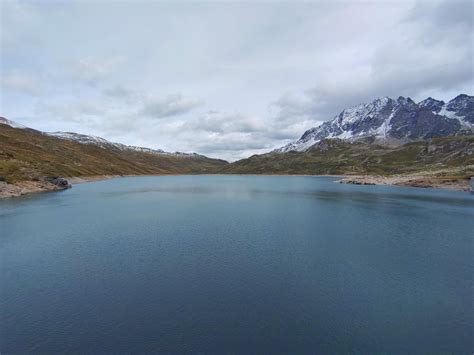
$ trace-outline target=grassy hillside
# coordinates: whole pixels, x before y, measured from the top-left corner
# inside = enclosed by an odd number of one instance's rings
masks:
[[[258,155],[232,163],[222,169],[222,173],[255,174],[328,174],[335,175],[358,174],[368,174],[387,175],[445,171],[441,174],[466,177],[474,175],[474,135],[465,137],[457,137],[437,138],[427,141],[410,143],[400,146],[384,146],[362,142],[352,143],[335,139],[322,141],[306,152],[270,153],[262,155]]]
[[[106,149],[93,145],[87,145],[48,136],[33,130],[14,128],[0,124],[0,179],[11,183],[54,176],[69,177],[75,176],[112,175],[179,174],[224,173],[233,174],[318,174],[339,175],[362,174],[386,175],[424,173],[465,178],[474,175],[474,136],[438,138],[427,141],[410,143],[400,146],[387,146],[360,142],[352,143],[335,139],[322,141],[306,152],[271,153],[258,155],[229,164],[225,161],[199,156],[173,156],[121,150],[114,148]]]
[[[53,176],[70,177],[74,176],[152,174],[168,174],[211,173],[229,164],[222,160],[212,159],[201,156],[182,156],[162,155],[139,152],[123,151],[116,149],[104,149],[97,146],[82,144],[44,135],[37,131],[13,128],[6,125],[0,124],[0,179],[12,183],[20,181],[38,179],[44,176]]]

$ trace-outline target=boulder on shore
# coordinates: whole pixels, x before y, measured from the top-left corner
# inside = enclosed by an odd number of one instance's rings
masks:
[[[44,179],[47,181],[55,185],[60,188],[67,189],[67,188],[71,188],[73,186],[67,181],[69,180],[59,177],[49,177]]]

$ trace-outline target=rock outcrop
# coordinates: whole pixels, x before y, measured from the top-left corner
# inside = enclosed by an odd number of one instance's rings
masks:
[[[65,189],[73,187],[71,186],[73,185],[69,184],[68,180],[65,179],[60,177],[48,177],[50,178],[45,178],[45,180],[60,188]]]

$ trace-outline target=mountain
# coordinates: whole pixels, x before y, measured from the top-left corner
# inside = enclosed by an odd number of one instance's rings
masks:
[[[432,98],[428,98],[418,103],[409,98],[401,97],[395,100],[388,97],[380,97],[369,103],[358,105],[344,110],[330,121],[325,122],[319,126],[308,130],[297,141],[275,150],[275,152],[304,151],[324,139],[332,139],[337,138],[350,141],[354,141],[371,137],[375,142],[394,143],[404,143],[419,140],[457,135],[468,135],[474,133],[474,97],[462,94],[447,103]]]
[[[460,95],[447,103],[430,97],[416,104],[411,98],[400,97],[396,100],[386,97],[376,99],[370,103],[360,105],[344,110],[333,119],[305,132],[299,140],[270,153],[250,157],[230,164],[222,160],[209,158],[198,154],[174,153],[110,142],[102,138],[69,132],[42,132],[18,124],[0,117],[0,194],[5,181],[11,184],[28,181],[49,181],[56,177],[77,177],[105,175],[190,174],[212,173],[243,174],[317,174],[340,175],[363,174],[391,175],[400,174],[423,174],[441,176],[445,179],[462,179],[466,186],[469,177],[474,175],[474,96]]]
[[[81,134],[72,132],[40,132],[0,116],[0,123],[15,128],[23,129],[62,139],[79,143],[95,145],[107,149],[111,149],[121,151],[134,151],[150,153],[154,154],[171,155],[186,157],[196,156],[199,154],[193,153],[171,152],[166,152],[160,149],[154,149],[111,142],[103,138],[97,136]]]
[[[468,178],[474,175],[474,96],[460,95],[446,103],[429,97],[417,104],[409,98],[400,97],[396,100],[386,97],[380,97],[369,103],[355,106],[344,110],[331,120],[306,131],[299,140],[266,154],[258,155],[232,163],[222,168],[222,173],[241,174],[305,174],[328,175],[408,175],[406,184],[412,184],[411,176],[420,175],[442,180],[443,184],[458,181],[465,188],[468,184]]]
[[[42,132],[43,134],[65,140],[72,141],[82,144],[90,144],[98,146],[107,149],[122,151],[130,151],[143,152],[152,154],[167,155],[186,157],[195,157],[199,155],[195,153],[167,152],[163,150],[159,149],[155,149],[137,146],[126,145],[124,144],[111,142],[104,139],[100,137],[89,135],[80,134],[72,132]]]
[[[163,150],[159,149],[155,149],[137,146],[127,145],[108,141],[103,138],[95,136],[89,135],[80,134],[71,132],[43,132],[43,134],[66,140],[72,141],[83,144],[90,144],[98,146],[106,149],[110,149],[120,151],[130,151],[139,152],[162,155],[182,157],[184,158],[189,157],[187,158],[206,157],[195,153],[173,152],[167,152]]]
[[[272,152],[243,159],[223,167],[222,172],[233,174],[296,174],[319,175],[344,175],[365,174],[389,176],[399,174],[420,174],[428,176],[440,176],[466,180],[465,185],[468,185],[467,179],[474,174],[474,135],[469,136],[455,136],[435,138],[408,143],[401,145],[388,145],[371,143],[363,139],[355,141],[337,138],[323,139],[304,151]]]
[[[211,173],[229,164],[223,160],[209,158],[198,154],[170,153],[164,151],[113,143],[99,137],[90,136],[67,132],[46,133],[23,126],[4,118],[0,118],[0,179],[12,183],[23,181],[40,180],[46,177],[74,177],[104,175],[136,175],[159,174],[190,174]]]

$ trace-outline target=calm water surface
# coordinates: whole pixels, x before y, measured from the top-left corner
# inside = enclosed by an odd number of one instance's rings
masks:
[[[243,176],[168,176],[118,179],[74,186],[72,190],[0,201],[0,350],[4,353],[33,351],[44,352],[117,352],[162,351],[335,353],[351,352],[473,353],[473,318],[474,260],[473,256],[474,196],[466,193],[395,187],[339,185],[332,178]]]

